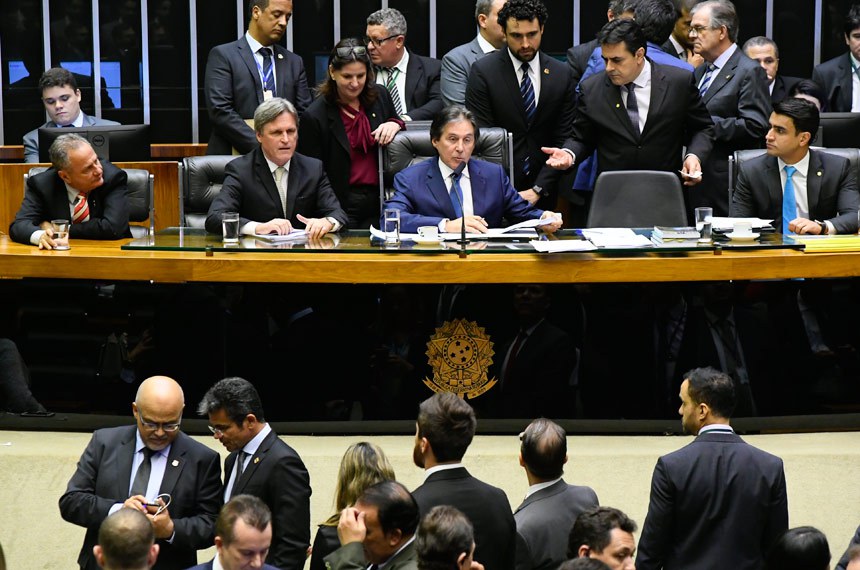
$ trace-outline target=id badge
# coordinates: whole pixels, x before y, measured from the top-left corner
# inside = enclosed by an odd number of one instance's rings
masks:
[[[273,98],[273,92],[270,90],[263,90],[263,97],[264,101],[267,101]]]

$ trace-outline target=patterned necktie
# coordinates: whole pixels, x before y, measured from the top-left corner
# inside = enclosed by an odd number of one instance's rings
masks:
[[[463,217],[463,211],[461,205],[463,198],[463,193],[459,181],[460,176],[455,172],[451,174],[452,183],[451,188],[449,193],[449,197],[453,206],[456,218],[460,218]]]
[[[73,205],[72,222],[75,224],[89,221],[90,217],[90,212],[86,196],[82,194],[78,194]]]
[[[704,97],[708,90],[711,82],[713,78],[714,72],[716,68],[715,64],[712,63],[707,65],[707,70],[703,77],[699,90],[700,97]]]
[[[235,476],[231,490],[231,498],[236,494],[236,490],[241,477],[242,477],[244,470],[244,464],[248,454],[243,451],[239,451],[235,466]]]
[[[134,478],[130,492],[130,496],[140,495],[145,496],[147,491],[151,472],[151,460],[153,451],[145,446],[142,450],[144,457],[138,468]]]
[[[263,57],[263,68],[262,72],[263,76],[263,91],[270,91],[274,97],[275,95],[275,86],[273,69],[272,50],[267,47],[263,47],[258,51]]]
[[[536,112],[536,102],[535,93],[532,82],[529,75],[530,68],[528,62],[523,62],[521,66],[522,78],[520,86],[520,90],[523,102],[527,123],[530,127],[534,119]],[[523,171],[526,176],[530,173],[530,157],[526,155],[523,166]]]
[[[285,167],[279,166],[274,170],[274,175],[283,210],[284,216],[286,216],[287,193],[286,184],[287,179],[286,178],[287,171]]]
[[[627,112],[633,128],[637,136],[641,135],[640,126],[640,118],[638,108],[638,104],[635,93],[635,84],[631,82],[626,85],[627,93],[627,105],[626,103]]]
[[[786,175],[786,180],[784,188],[782,215],[783,220],[782,227],[783,234],[789,234],[789,222],[793,220],[797,217],[797,211],[795,189],[792,178],[793,174],[797,171],[796,167],[787,165],[784,168]]]
[[[386,68],[382,68],[388,73],[388,78],[385,84],[385,86],[391,97],[396,113],[398,117],[404,114],[403,104],[400,97],[399,91],[396,84],[396,81],[400,73],[399,69],[395,67],[390,67]]]

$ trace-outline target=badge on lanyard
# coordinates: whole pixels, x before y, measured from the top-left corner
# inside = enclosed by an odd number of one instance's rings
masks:
[[[273,92],[270,90],[265,89],[267,90],[263,90],[263,100],[266,101],[270,100],[273,96]]]

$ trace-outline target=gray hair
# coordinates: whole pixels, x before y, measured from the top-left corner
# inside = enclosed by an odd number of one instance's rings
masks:
[[[61,135],[54,140],[49,149],[49,157],[53,167],[57,170],[64,170],[70,166],[69,152],[83,144],[90,145],[89,141],[78,134],[74,133],[70,133]]]
[[[710,29],[717,29],[725,25],[730,41],[736,42],[739,32],[739,19],[734,4],[729,0],[708,0],[694,6],[690,13],[691,16],[706,8],[710,8]]]
[[[269,123],[275,120],[282,114],[286,112],[292,115],[296,122],[297,127],[299,120],[297,110],[291,102],[282,98],[275,97],[260,104],[255,111],[254,116],[254,128],[257,133],[262,134],[264,127]]]
[[[492,6],[495,0],[477,0],[475,7],[475,20],[477,21],[479,16],[482,15],[489,16],[492,9]]]
[[[385,8],[374,12],[368,16],[366,24],[369,26],[374,25],[380,25],[386,28],[388,35],[407,35],[407,23],[405,18],[401,12],[392,8]]]
[[[746,41],[742,48],[742,49],[745,54],[749,48],[772,46],[774,50],[775,56],[778,60],[779,56],[779,50],[775,41],[764,36],[756,36]]]

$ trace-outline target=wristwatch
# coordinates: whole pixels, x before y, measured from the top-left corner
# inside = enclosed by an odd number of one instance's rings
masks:
[[[828,232],[828,228],[825,222],[823,222],[816,220],[816,223],[819,225],[820,229],[820,235],[826,235]]]
[[[543,196],[543,188],[540,186],[535,185],[532,187],[532,191],[539,196]]]

